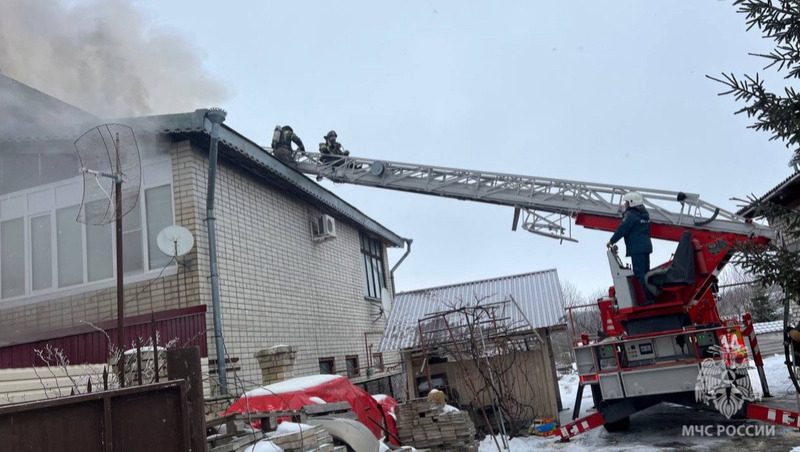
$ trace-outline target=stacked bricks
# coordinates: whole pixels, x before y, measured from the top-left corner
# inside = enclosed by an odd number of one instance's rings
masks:
[[[293,369],[297,351],[295,347],[287,345],[278,345],[259,351],[253,355],[258,361],[262,374],[262,384],[267,385],[293,377]]]
[[[219,396],[212,398],[204,399],[206,422],[223,417],[225,412],[232,403],[234,398],[227,396]]]
[[[415,399],[398,405],[396,409],[398,434],[401,443],[414,446],[419,449],[424,448],[442,452],[478,452],[478,444],[475,439],[476,433],[475,427],[467,412],[463,411],[449,412],[443,412],[441,408],[426,399]]]
[[[282,433],[268,433],[266,438],[285,452],[334,452],[333,440],[330,434],[322,427],[305,425],[301,424],[302,432]]]

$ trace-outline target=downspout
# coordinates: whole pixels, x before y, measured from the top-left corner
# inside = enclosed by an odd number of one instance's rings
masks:
[[[224,340],[222,334],[222,325],[217,255],[216,244],[216,236],[214,206],[218,153],[219,134],[220,126],[226,118],[225,109],[213,108],[206,111],[206,116],[211,122],[209,162],[207,193],[206,218],[208,239],[212,305],[217,370],[220,391],[223,395],[228,394]]]
[[[406,247],[406,251],[405,252],[394,266],[390,270],[390,277],[392,288],[392,297],[396,292],[395,285],[395,281],[394,274],[396,270],[400,265],[406,258],[410,253],[411,249],[411,245],[414,239],[403,239],[405,243]]]

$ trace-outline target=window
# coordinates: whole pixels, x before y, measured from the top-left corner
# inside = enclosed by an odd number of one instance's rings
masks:
[[[140,205],[137,202],[137,206],[125,215],[122,220],[123,232],[123,269],[126,274],[140,272],[143,270],[142,229],[142,222]]]
[[[52,257],[51,234],[51,216],[48,214],[31,218],[30,230],[31,228],[31,256],[32,290],[39,290],[52,287]]]
[[[113,243],[114,223],[103,225],[85,225],[86,231],[87,264],[88,276],[88,281],[96,281],[111,278],[114,274],[114,266]],[[87,207],[87,211],[92,212],[98,211],[98,209],[107,205],[107,201],[91,202]],[[123,254],[127,251],[123,249]]]
[[[10,193],[35,187],[71,178],[75,176],[79,164],[76,155],[68,149],[66,153],[53,153],[49,151],[40,153],[32,152],[17,153],[4,150],[0,155],[0,194]]]
[[[0,273],[0,299],[6,299],[99,281],[110,280],[114,277],[116,264],[114,224],[92,225],[77,221],[81,191],[79,181],[72,180],[24,191],[18,191],[8,196],[0,196]],[[171,262],[170,256],[165,255],[157,248],[156,237],[163,228],[173,223],[172,188],[168,183],[171,173],[157,170],[146,173],[151,176],[152,187],[144,187],[136,207],[123,218],[123,254],[125,274],[130,274],[162,269]],[[105,209],[108,201],[104,199],[87,203],[87,211]]]
[[[381,289],[385,286],[384,273],[383,247],[380,241],[371,238],[362,233],[360,234],[361,250],[365,272],[364,291],[365,297],[376,299],[381,299]]]
[[[380,372],[384,371],[384,366],[383,357],[382,353],[378,352],[372,353],[373,367],[376,371]]]
[[[83,242],[82,225],[76,221],[78,215],[79,205],[63,208],[56,211],[57,225],[57,257],[58,287],[65,287],[81,283],[83,282]]]
[[[18,218],[0,223],[0,251],[2,255],[0,261],[2,284],[1,294],[3,298],[7,298],[24,294],[25,288],[25,269],[24,246],[24,218]]]
[[[437,374],[431,375],[430,382],[433,388],[443,391],[447,396],[451,396],[446,373]],[[422,376],[416,378],[418,397],[426,397],[431,389],[427,376]]]
[[[171,198],[171,189],[170,184],[158,187],[152,188],[145,191],[145,196],[147,224],[147,242],[149,265],[150,269],[161,269],[171,261],[171,257],[161,252],[158,247],[156,239],[159,232],[166,227],[173,224],[173,218]]]
[[[360,373],[359,368],[358,355],[349,355],[345,357],[346,361],[347,373],[348,378],[358,377]]]
[[[335,361],[333,357],[327,357],[325,358],[319,358],[319,364],[320,374],[335,374]]]

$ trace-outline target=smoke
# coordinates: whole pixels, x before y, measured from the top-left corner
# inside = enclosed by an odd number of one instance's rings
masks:
[[[200,52],[183,38],[171,32],[149,25],[146,17],[129,0],[88,0],[69,5],[62,0],[1,0],[0,5],[0,73],[8,76],[102,117],[116,117],[188,111],[221,103],[227,96],[224,86],[204,70]]]

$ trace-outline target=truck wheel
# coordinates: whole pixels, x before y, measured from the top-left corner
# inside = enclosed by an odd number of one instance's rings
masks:
[[[626,417],[614,422],[608,422],[604,424],[605,430],[609,432],[621,432],[625,431],[629,428],[630,424],[630,417]]]

